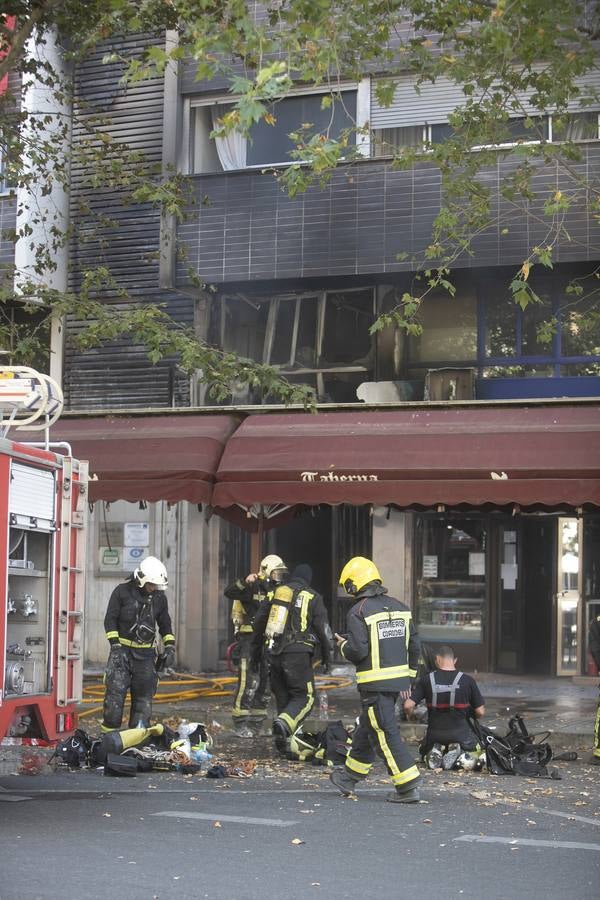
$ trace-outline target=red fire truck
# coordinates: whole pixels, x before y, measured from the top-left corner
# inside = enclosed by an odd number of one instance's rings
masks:
[[[56,383],[31,369],[0,366],[0,737],[54,740],[76,728],[77,704],[82,695],[84,582],[88,463],[74,460],[67,445],[55,446],[48,444],[48,429],[62,411],[62,395]],[[44,428],[46,441],[34,444],[7,439],[9,428]]]

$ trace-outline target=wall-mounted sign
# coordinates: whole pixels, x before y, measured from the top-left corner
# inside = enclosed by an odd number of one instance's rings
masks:
[[[424,555],[423,557],[422,578],[438,578],[438,559],[437,555]]]
[[[300,473],[300,480],[303,482],[315,483],[313,482],[371,482],[378,481],[378,476],[374,474],[363,473],[353,474],[338,474],[331,471],[326,473],[322,473],[317,471],[305,471]]]
[[[469,576],[485,576],[485,553],[469,552]]]
[[[100,571],[105,571],[105,572],[117,570],[117,571],[122,569],[122,548],[110,548],[102,545],[99,549],[99,565]]]
[[[132,523],[125,523],[124,528],[124,545],[127,547],[138,547],[147,548],[149,545],[149,524],[145,522],[136,522]]]
[[[147,556],[147,552],[145,548],[141,547],[125,547],[123,553],[123,567],[126,569],[132,569],[137,567],[145,556]]]

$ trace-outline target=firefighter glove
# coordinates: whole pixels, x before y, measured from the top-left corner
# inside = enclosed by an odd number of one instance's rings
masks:
[[[164,652],[162,656],[164,661],[163,666],[164,670],[172,669],[175,664],[175,648],[172,644],[165,647]]]
[[[126,663],[124,649],[121,644],[117,643],[111,645],[106,671],[108,676],[117,671],[120,671],[126,668]]]

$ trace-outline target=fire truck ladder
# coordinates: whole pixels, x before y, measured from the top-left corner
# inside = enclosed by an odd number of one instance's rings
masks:
[[[60,558],[60,603],[58,629],[57,703],[61,706],[79,702],[82,696],[83,660],[83,623],[85,552],[85,522],[87,514],[88,461],[75,462],[71,457],[64,457],[62,495],[60,499],[61,525]],[[74,467],[78,465],[79,480],[74,481]]]

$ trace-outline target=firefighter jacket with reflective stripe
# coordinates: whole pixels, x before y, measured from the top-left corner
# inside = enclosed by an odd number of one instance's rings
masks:
[[[155,643],[157,626],[165,646],[175,643],[165,592],[157,590],[151,594],[144,593],[133,579],[117,586],[111,595],[104,621],[106,635],[111,644],[120,643],[125,646],[144,651],[151,651]]]
[[[235,633],[253,633],[253,627],[254,619],[261,603],[270,593],[269,587],[258,579],[249,584],[242,579],[237,579],[233,584],[225,589],[225,596],[232,601],[231,616]]]
[[[260,607],[254,622],[255,634],[253,641],[253,650],[257,651],[262,644],[266,627],[273,604],[279,602],[278,591],[291,592],[291,599],[283,632],[273,639],[272,645],[267,648],[272,655],[291,652],[312,651],[319,643],[322,665],[329,665],[331,656],[332,635],[322,597],[303,579],[292,579],[275,590]]]
[[[589,650],[600,673],[600,615],[591,622],[589,633]]]
[[[358,601],[349,612],[347,620],[347,635],[340,648],[343,657],[356,665],[356,680],[360,691],[374,692],[378,691],[397,692],[409,689],[410,679],[416,676],[420,647],[419,639],[409,608],[388,594],[383,586],[370,584],[357,595]]]

